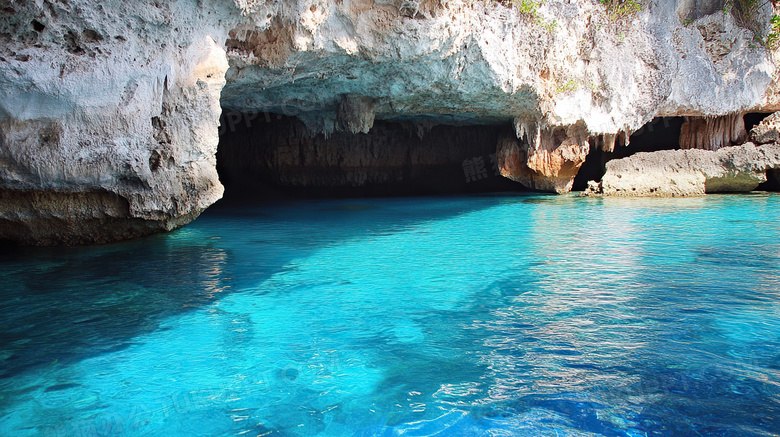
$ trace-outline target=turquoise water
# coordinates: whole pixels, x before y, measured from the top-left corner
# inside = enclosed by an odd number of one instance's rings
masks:
[[[439,198],[304,201],[209,210],[193,224],[168,235],[98,248],[32,249],[0,256],[0,361],[0,436],[655,436],[769,436],[780,432],[780,196],[756,194],[682,199],[590,199],[573,196],[486,196]]]

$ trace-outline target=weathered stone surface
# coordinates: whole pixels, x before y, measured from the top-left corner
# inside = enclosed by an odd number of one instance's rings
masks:
[[[214,158],[218,142],[219,98],[228,65],[222,45],[213,38],[222,32],[209,24],[208,13],[191,4],[160,2],[17,2],[0,0],[0,165],[0,238],[39,244],[85,244],[118,240],[171,229],[189,222],[222,195]]]
[[[639,153],[630,157],[611,161],[606,164],[607,171],[600,183],[590,183],[585,195],[612,196],[688,196],[722,192],[745,192],[753,190],[761,183],[767,181],[767,170],[775,170],[780,168],[780,143],[757,146],[750,142],[739,146],[721,148],[717,151],[710,151],[694,149],[686,150],[669,150]]]
[[[408,11],[408,2],[360,0],[342,3],[306,0],[280,8],[258,1],[248,19],[231,31],[227,44],[231,68],[223,95],[224,107],[241,111],[264,110],[315,119],[315,114],[332,121],[342,94],[355,94],[376,99],[376,119],[418,116],[437,116],[443,121],[476,121],[521,118],[529,123],[543,118],[549,126],[568,126],[582,120],[590,132],[602,135],[636,130],[657,115],[722,116],[771,103],[764,100],[776,73],[766,50],[754,44],[750,32],[737,26],[733,18],[716,8],[707,14],[698,2],[661,1],[649,3],[643,12],[614,19],[598,1],[547,1],[532,16],[496,2],[419,1],[414,13]],[[772,10],[766,4],[757,15],[763,20]],[[314,129],[327,129],[320,124],[311,123]],[[686,27],[681,21],[692,20]]]
[[[139,237],[158,232],[169,231],[190,222],[201,212],[198,210],[168,218],[152,219],[137,218],[131,215],[129,201],[115,193],[104,191],[81,191],[73,192],[0,190],[0,204],[4,207],[0,217],[0,240],[6,239],[29,245],[68,245],[105,243]]]
[[[226,107],[242,111],[262,110],[299,116],[312,131],[328,134],[343,125],[341,94],[358,95],[372,99],[376,119],[421,117],[441,123],[515,120],[518,126],[537,126],[536,132],[556,132],[578,124],[604,150],[610,151],[618,144],[627,144],[630,133],[657,116],[725,117],[732,122],[727,133],[718,121],[698,135],[691,135],[690,147],[722,147],[745,137],[737,122],[744,111],[779,100],[770,91],[776,72],[768,55],[751,41],[753,36],[717,7],[704,7],[702,2],[653,2],[645,11],[617,19],[611,18],[602,5],[592,2],[545,2],[532,17],[494,2],[434,1],[408,2],[388,1],[366,4],[358,0],[338,9],[325,2],[303,2],[275,14],[259,28],[257,23],[243,24],[230,32],[228,56],[232,65],[222,99]],[[516,129],[525,162],[508,164],[507,176],[538,190],[566,192],[587,151],[582,140],[573,144],[549,143],[540,148]],[[272,41],[272,56],[257,54],[258,41]],[[721,138],[711,144],[709,135],[715,129]],[[766,19],[772,8],[763,7],[759,19]],[[504,156],[521,157],[507,146]]]
[[[376,104],[372,99],[354,95],[343,95],[338,108],[337,120],[339,127],[343,130],[354,134],[359,133],[367,134],[374,125]]]
[[[776,142],[780,142],[780,112],[776,112],[766,118],[759,124],[751,129],[750,136],[751,141],[757,144],[763,144]]]
[[[536,190],[563,193],[571,191],[574,179],[579,169],[585,161],[590,147],[586,130],[583,125],[579,124],[565,128],[542,128],[537,125],[527,125],[519,128],[524,142],[511,138],[500,139],[497,152],[499,169],[503,176]]]

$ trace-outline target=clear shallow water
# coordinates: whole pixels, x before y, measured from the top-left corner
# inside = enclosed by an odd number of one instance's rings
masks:
[[[5,436],[354,436],[597,436],[717,435],[766,437],[780,432],[780,195],[747,195],[681,199],[588,199],[571,196],[507,196],[313,201],[210,210],[190,226],[170,234],[107,247],[25,251],[0,257],[0,435]]]

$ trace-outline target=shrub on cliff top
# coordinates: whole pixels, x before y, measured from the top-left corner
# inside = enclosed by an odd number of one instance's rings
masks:
[[[558,23],[554,20],[550,21],[545,20],[539,13],[538,9],[543,5],[545,0],[498,0],[498,3],[510,7],[517,8],[518,12],[535,22],[541,27],[549,32],[553,32]]]

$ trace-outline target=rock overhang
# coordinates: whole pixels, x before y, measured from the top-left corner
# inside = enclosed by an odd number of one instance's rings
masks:
[[[361,1],[339,6],[326,2],[298,2],[298,9],[283,11],[266,22],[264,30],[232,31],[228,43],[231,68],[222,100],[225,107],[233,110],[308,113],[334,112],[340,95],[356,93],[379,102],[377,119],[419,115],[467,113],[492,119],[544,119],[547,124],[561,126],[583,121],[591,132],[616,134],[622,130],[634,131],[656,116],[691,115],[724,115],[768,105],[767,92],[774,79],[774,66],[764,49],[751,43],[752,33],[737,26],[732,17],[719,11],[700,16],[699,5],[684,5],[673,2],[654,2],[645,10],[626,17],[610,18],[598,2],[547,2],[530,16],[496,2],[476,3],[467,7],[463,1],[439,2],[418,16],[404,16],[395,1],[368,8]],[[273,56],[265,59],[246,52],[251,42],[265,41]],[[678,16],[691,14],[697,18],[684,26]],[[259,39],[258,32],[274,36]],[[719,52],[728,43],[730,53]]]

